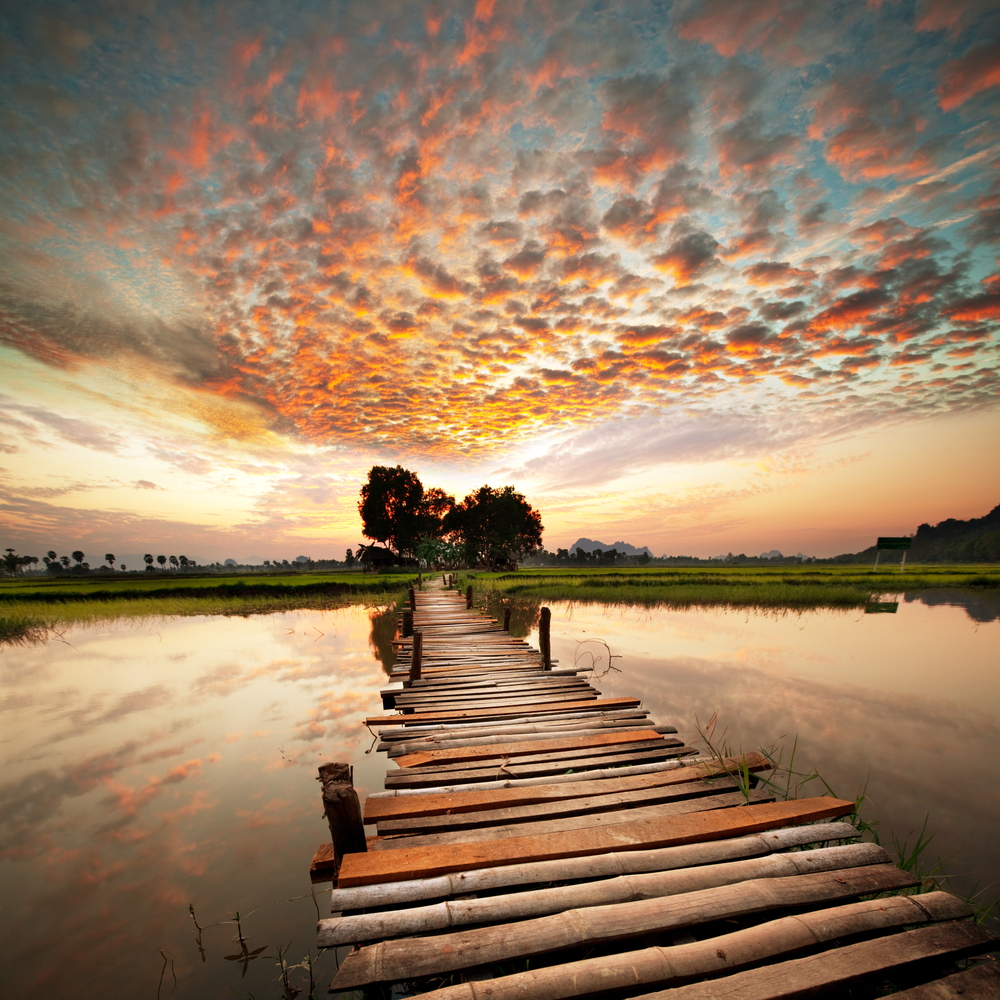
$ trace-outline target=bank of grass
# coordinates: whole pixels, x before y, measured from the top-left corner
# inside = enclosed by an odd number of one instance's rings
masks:
[[[358,573],[269,576],[258,575],[230,576],[131,578],[58,578],[54,580],[17,579],[0,583],[0,643],[38,642],[73,625],[90,625],[124,618],[145,619],[200,615],[245,616],[306,609],[326,610],[358,603],[377,605],[396,601],[415,577],[414,573],[369,576]]]
[[[615,568],[531,569],[514,572],[463,574],[460,586],[472,583],[475,589],[518,600],[578,601],[617,605],[663,606],[682,608],[700,605],[770,609],[861,608],[881,601],[884,595],[927,589],[989,589],[1000,587],[1000,565],[912,567],[900,572],[897,566],[873,573],[872,568],[804,565],[799,567],[742,567]]]

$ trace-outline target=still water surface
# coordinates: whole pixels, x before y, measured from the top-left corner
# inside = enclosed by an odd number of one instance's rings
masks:
[[[372,641],[380,632],[372,611],[351,608],[240,619],[205,617],[70,630],[61,642],[0,650],[0,819],[4,897],[0,926],[5,944],[0,991],[5,996],[164,998],[279,997],[282,993],[273,956],[287,945],[290,964],[311,950],[316,912],[326,913],[321,891],[314,900],[306,868],[325,833],[314,769],[323,760],[350,759],[361,794],[383,787],[384,756],[364,754],[371,741],[359,720],[382,708],[377,692],[386,679]],[[838,793],[850,798],[866,780],[886,838],[919,828],[928,812],[934,855],[956,852],[957,889],[1000,879],[1000,849],[995,831],[1000,808],[1000,608],[952,594],[901,601],[896,615],[824,611],[765,616],[708,609],[645,611],[553,604],[553,653],[564,667],[605,650],[594,639],[607,641],[622,673],[609,673],[598,685],[606,695],[641,694],[656,719],[689,731],[718,711],[726,743],[747,748],[798,734],[797,767],[817,767]],[[336,957],[320,958],[317,975],[324,993]],[[240,911],[247,961],[228,918]],[[187,905],[205,929],[199,942]]]

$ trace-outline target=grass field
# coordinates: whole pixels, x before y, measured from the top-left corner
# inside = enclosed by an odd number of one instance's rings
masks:
[[[162,574],[72,578],[16,578],[0,581],[0,642],[39,641],[53,632],[74,624],[89,624],[121,618],[149,618],[185,615],[249,615],[300,609],[327,609],[355,603],[382,604],[397,600],[417,575],[409,571],[397,574],[365,575],[358,573],[220,575]]]
[[[698,605],[770,609],[861,608],[894,593],[927,589],[980,589],[1000,587],[1000,565],[917,566],[900,573],[895,567],[876,573],[861,567],[804,565],[795,567],[728,567],[527,569],[512,573],[460,572],[459,587],[473,583],[478,603],[500,617],[504,603],[517,605],[513,629],[525,635],[540,602],[565,600],[620,605],[687,607]],[[183,615],[249,615],[308,608],[325,609],[354,603],[385,604],[398,600],[417,575],[410,571],[392,574],[326,573],[225,575],[163,574],[43,578],[14,578],[0,581],[0,642],[36,641],[66,626],[124,618],[147,618]]]
[[[530,569],[511,573],[463,573],[461,586],[471,582],[476,590],[492,591],[496,596],[524,599],[596,602],[614,605],[654,605],[684,607],[695,605],[771,608],[861,607],[881,600],[883,595],[916,590],[937,589],[1000,588],[1000,565],[979,565],[963,566],[917,566],[901,572],[896,567],[877,572],[857,566],[727,567]]]

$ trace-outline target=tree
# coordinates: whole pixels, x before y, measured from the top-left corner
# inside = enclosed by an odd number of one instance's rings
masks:
[[[517,561],[540,547],[543,528],[540,515],[511,485],[496,489],[486,485],[467,497],[444,517],[443,529],[464,545],[467,559],[473,565],[484,564],[492,568],[516,566]]]
[[[171,555],[169,559],[171,565],[175,570],[179,568],[179,562],[177,556]]]
[[[348,568],[352,568],[355,562],[355,558],[352,549],[348,548],[345,555],[345,566]]]
[[[66,556],[61,556],[59,560],[63,566],[63,567],[68,568],[70,563],[70,557]]]
[[[0,562],[5,572],[14,577],[20,571],[22,564],[21,557],[17,556],[13,548],[8,548],[5,555],[0,558]]]
[[[144,562],[146,563],[147,571],[153,570],[153,566],[154,558],[151,554],[145,554],[143,557]]]
[[[178,558],[181,567],[186,568],[189,566],[190,562],[188,558],[184,555],[180,555]]]
[[[397,555],[411,554],[422,535],[422,504],[425,489],[416,474],[398,465],[394,468],[375,466],[370,469],[367,483],[361,488],[359,508],[363,524],[363,535],[386,546]]]
[[[162,571],[164,569],[168,558],[164,555],[157,555],[156,560],[160,565]]]
[[[105,555],[105,561],[108,562],[112,569],[113,570],[116,559],[115,555],[110,553]]]
[[[85,557],[85,553],[79,550],[78,550],[71,553],[72,557],[78,564],[82,564]]]
[[[49,550],[46,554],[47,557],[50,562],[56,562],[58,559],[57,553],[53,550]]]

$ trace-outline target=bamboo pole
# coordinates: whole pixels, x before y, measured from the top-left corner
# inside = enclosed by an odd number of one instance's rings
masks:
[[[830,822],[781,829],[730,839],[657,849],[622,852],[472,870],[423,879],[332,889],[331,894],[331,910],[336,912],[382,906],[390,906],[426,899],[493,890],[499,888],[585,878],[594,879],[640,873],[678,869],[755,856],[811,844],[859,837],[859,832],[846,822]]]
[[[995,948],[997,938],[990,931],[970,921],[953,921],[886,935],[874,939],[827,949],[819,953],[733,974],[720,983],[718,979],[694,983],[642,995],[642,1000],[719,1000],[721,987],[727,1000],[773,1000],[777,997],[814,996],[821,989],[828,998],[833,987],[854,985],[862,975],[892,975],[893,969],[922,960],[963,958]],[[969,1000],[995,1000],[1000,994],[1000,962],[986,963],[926,984],[893,994],[899,1000],[941,1000],[961,996]]]
[[[878,844],[862,843],[799,852],[769,855],[764,857],[662,872],[622,875],[608,880],[487,897],[453,900],[414,908],[325,919],[319,922],[319,946],[323,947],[423,933],[444,928],[520,920],[554,914],[573,909],[679,895],[756,879],[783,877],[890,863],[889,855]]]
[[[582,908],[517,923],[386,942],[354,951],[343,961],[332,988],[341,990],[365,983],[419,977],[504,960],[667,931],[789,907],[825,903],[914,884],[913,877],[890,865],[873,866],[743,882],[665,898]],[[804,913],[686,945],[650,948],[564,964],[489,980],[490,998],[552,1000],[673,979],[678,976],[717,972],[849,934],[933,920],[969,915],[972,909],[948,893],[929,893],[919,898],[901,896]],[[454,986],[423,995],[436,1000],[476,998],[476,994]],[[922,902],[933,896],[942,896],[925,908]]]
[[[324,811],[329,825],[337,871],[345,854],[367,852],[367,846],[359,798],[353,786],[353,769],[348,763],[327,763],[319,767],[319,779],[321,783]]]

